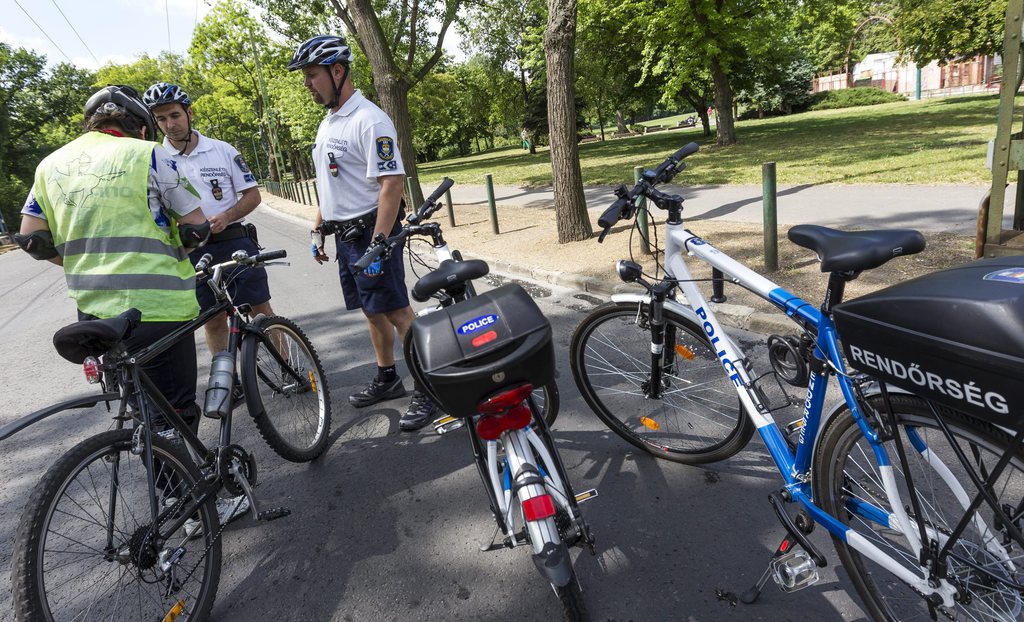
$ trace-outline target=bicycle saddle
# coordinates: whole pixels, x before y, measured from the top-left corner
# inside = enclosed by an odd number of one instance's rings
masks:
[[[128,337],[141,320],[141,311],[133,308],[114,318],[87,320],[77,322],[64,327],[57,331],[53,338],[54,347],[63,358],[73,363],[80,364],[89,356],[100,356]]]
[[[878,267],[894,257],[919,253],[925,248],[925,239],[920,232],[910,229],[899,229],[860,231],[841,231],[817,225],[798,225],[791,228],[788,233],[788,239],[799,246],[813,250],[820,259],[820,268],[822,272],[844,271],[861,271]]]
[[[468,260],[460,261],[446,260],[441,262],[437,269],[425,275],[416,282],[411,291],[412,298],[420,303],[427,300],[434,294],[441,290],[451,286],[481,277],[489,273],[489,267],[487,263],[481,260]]]

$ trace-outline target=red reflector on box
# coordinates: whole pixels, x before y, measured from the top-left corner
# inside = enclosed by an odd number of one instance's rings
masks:
[[[555,509],[550,495],[545,494],[529,499],[522,504],[525,518],[530,521],[540,520],[555,515]]]
[[[471,343],[475,347],[479,347],[496,339],[498,334],[493,330],[482,334],[474,338]]]

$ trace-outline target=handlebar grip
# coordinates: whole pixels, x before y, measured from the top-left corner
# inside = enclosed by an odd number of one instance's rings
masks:
[[[673,154],[672,158],[677,161],[687,157],[695,153],[699,150],[699,145],[695,142],[691,142],[681,148]]]
[[[619,221],[623,209],[628,203],[626,199],[618,199],[598,218],[598,225],[604,229],[608,229]]]
[[[279,250],[275,250],[263,252],[258,254],[253,257],[254,262],[264,262],[283,258],[287,256],[287,252],[284,248]]]
[[[196,273],[200,273],[205,272],[209,265],[213,259],[213,255],[210,253],[204,253],[195,266]]]
[[[448,190],[454,185],[455,181],[447,177],[445,177],[441,183],[425,201],[425,203],[434,203]]]
[[[366,252],[354,265],[355,269],[360,272],[364,270],[386,250],[386,245],[382,243],[378,243],[368,248]]]

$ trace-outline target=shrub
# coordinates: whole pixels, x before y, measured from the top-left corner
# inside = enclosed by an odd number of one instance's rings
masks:
[[[888,92],[878,88],[870,87],[858,87],[858,88],[834,90],[818,93],[816,102],[810,106],[809,110],[825,110],[887,103],[906,100],[905,96],[901,94]]]
[[[629,126],[630,131],[635,134],[645,134],[645,127],[640,124],[634,124]]]

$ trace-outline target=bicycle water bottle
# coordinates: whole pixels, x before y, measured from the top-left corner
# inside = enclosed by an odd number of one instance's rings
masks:
[[[220,418],[227,415],[230,407],[234,380],[234,358],[227,350],[216,353],[212,360],[209,380],[205,395],[204,414],[212,418]]]

